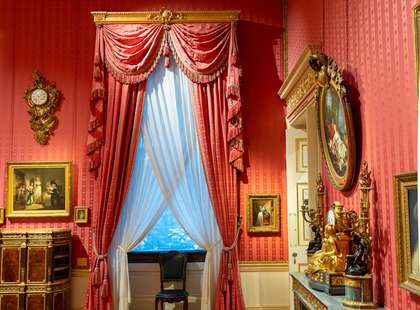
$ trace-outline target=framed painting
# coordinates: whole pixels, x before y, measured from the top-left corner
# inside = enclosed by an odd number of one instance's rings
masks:
[[[296,172],[300,173],[304,173],[308,171],[308,146],[307,139],[305,138],[299,138],[297,139],[296,140]]]
[[[247,194],[247,229],[249,233],[276,233],[280,232],[279,219],[279,215],[280,195],[276,194]]]
[[[355,172],[356,156],[356,149],[353,122],[350,104],[347,100],[346,91],[341,73],[338,68],[334,60],[322,53],[316,51],[311,57],[310,64],[316,73],[317,87],[316,91],[318,116],[318,125],[321,148],[330,180],[335,187],[340,190],[345,190],[350,188],[353,182]]]
[[[83,224],[89,223],[88,222],[88,208],[86,207],[81,207],[77,206],[75,207],[74,208],[74,223]]]
[[[397,271],[400,287],[404,288],[416,294],[420,295],[420,268],[419,245],[419,234],[420,236],[419,223],[418,192],[417,177],[417,172],[395,175],[394,178],[394,188],[395,210],[397,261],[398,270]]]
[[[417,97],[419,100],[420,80],[420,74],[419,70],[420,66],[420,2],[413,7],[413,15],[414,37],[414,50],[416,69],[416,81]]]
[[[8,191],[7,198],[6,217],[36,217],[59,216],[69,216],[70,212],[71,172],[71,162],[9,162],[7,165]]]

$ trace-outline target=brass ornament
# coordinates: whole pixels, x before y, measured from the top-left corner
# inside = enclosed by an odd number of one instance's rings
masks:
[[[294,292],[298,292],[303,299],[310,304],[313,308],[313,309],[320,310],[327,310],[328,308],[305,287],[296,280],[296,279],[292,278],[293,282],[292,283],[292,287]],[[295,297],[296,299],[296,295],[295,293]]]
[[[44,78],[40,72],[34,72],[33,77],[33,85],[28,88],[25,92],[25,96],[24,97],[28,105],[28,111],[31,116],[30,121],[30,127],[35,132],[34,136],[37,142],[42,145],[46,145],[57,124],[57,119],[54,114],[61,98],[61,92],[56,88],[54,83],[49,82]]]
[[[163,24],[167,24],[181,20],[182,20],[184,14],[180,13],[176,13],[170,10],[165,8],[161,8],[161,10],[157,13],[151,13],[148,15],[148,19],[152,21],[159,22]]]

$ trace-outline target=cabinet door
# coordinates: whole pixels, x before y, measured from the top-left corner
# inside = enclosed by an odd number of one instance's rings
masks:
[[[28,247],[27,256],[27,283],[47,283],[47,247]]]
[[[26,297],[26,310],[43,310],[47,309],[46,306],[46,294],[44,293],[40,293],[38,294],[27,294]]]
[[[5,284],[10,283],[21,283],[21,266],[23,265],[22,256],[22,250],[20,246],[13,246],[9,247],[1,247],[1,266],[2,270],[1,271],[1,283]]]
[[[0,297],[0,309],[3,310],[19,310],[23,309],[23,306],[20,301],[20,295],[18,294],[2,294]]]

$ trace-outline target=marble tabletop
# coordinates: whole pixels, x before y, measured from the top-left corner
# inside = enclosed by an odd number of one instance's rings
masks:
[[[345,307],[342,303],[345,296],[332,296],[325,293],[313,289],[309,287],[309,281],[307,277],[306,277],[304,273],[291,273],[290,275],[310,292],[314,296],[324,305],[330,310],[348,310],[356,308]],[[305,301],[305,299],[299,292],[295,291],[293,292],[298,295],[298,296],[301,301]],[[317,309],[306,303],[304,304],[310,309]],[[375,308],[378,309],[386,309],[384,308]]]

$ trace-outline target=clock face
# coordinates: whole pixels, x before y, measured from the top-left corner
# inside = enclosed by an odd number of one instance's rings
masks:
[[[31,100],[34,105],[42,105],[46,103],[48,98],[48,94],[44,89],[40,88],[38,88],[33,91],[31,95]]]

